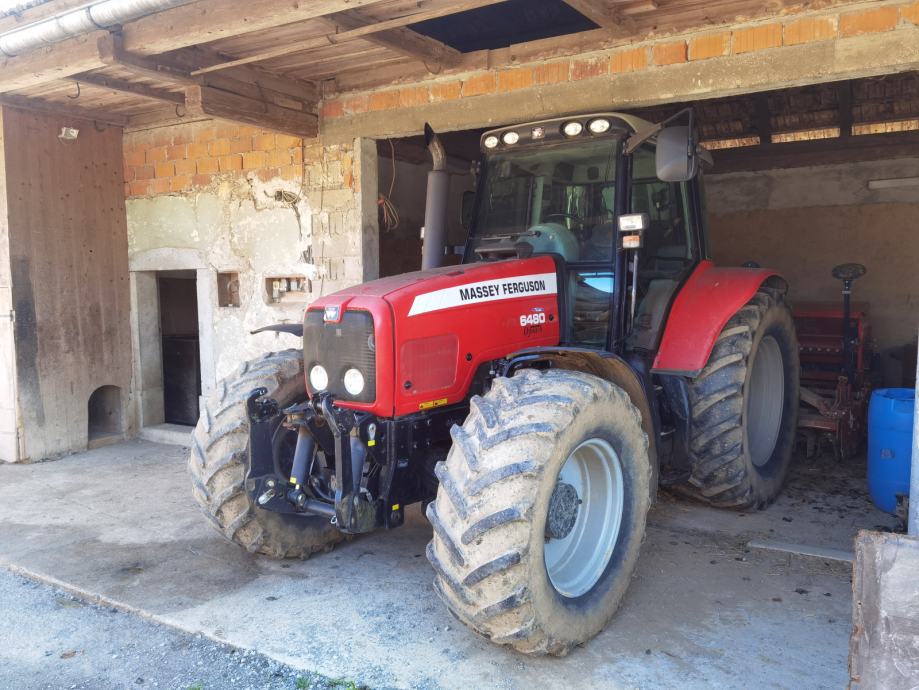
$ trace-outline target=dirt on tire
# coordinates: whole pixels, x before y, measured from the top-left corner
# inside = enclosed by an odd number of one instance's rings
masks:
[[[435,570],[435,589],[453,614],[462,622],[492,641],[524,653],[562,655],[599,632],[616,611],[629,584],[638,557],[650,502],[649,483],[652,475],[648,447],[639,412],[623,390],[605,380],[581,372],[561,370],[525,370],[510,378],[498,378],[484,397],[472,397],[470,413],[462,427],[452,427],[453,446],[445,462],[439,463],[436,470],[440,485],[437,496],[426,512],[435,532],[426,553]],[[548,506],[560,471],[572,450],[587,438],[608,438],[620,459],[626,483],[622,525],[606,568],[591,590],[576,598],[564,597],[551,583],[544,560]]]
[[[328,550],[346,537],[325,518],[285,515],[260,509],[244,489],[248,460],[249,422],[246,412],[246,400],[253,388],[264,387],[283,407],[306,397],[302,353],[293,349],[268,354],[244,364],[235,375],[220,382],[214,392],[207,397],[201,417],[194,431],[188,463],[195,498],[205,516],[225,538],[252,552],[279,558],[307,558],[314,553]]]
[[[799,401],[799,371],[798,348],[792,316],[780,290],[763,287],[728,321],[716,341],[706,367],[689,385],[692,428],[690,447],[690,477],[677,490],[683,494],[717,507],[741,509],[766,507],[778,495],[787,476],[794,447]],[[775,340],[782,354],[784,382],[783,410],[775,446],[769,460],[760,467],[755,464],[749,451],[747,434],[749,393],[752,365],[763,339],[768,336]]]

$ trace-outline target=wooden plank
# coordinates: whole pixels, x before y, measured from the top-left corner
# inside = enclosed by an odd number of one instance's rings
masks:
[[[355,39],[368,37],[374,34],[400,28],[411,24],[438,18],[496,4],[505,0],[474,0],[422,11],[388,20],[370,23],[350,29],[303,40],[261,51],[245,57],[232,60],[193,71],[193,76],[267,60],[334,44],[341,44]]]
[[[224,75],[212,75],[200,82],[220,87],[220,77],[225,77],[273,91],[307,103],[317,103],[320,99],[320,92],[316,83],[287,75],[281,76],[255,65],[235,66]],[[190,70],[191,76],[199,76],[203,70],[192,69],[204,65],[221,65],[226,60],[216,50],[202,46],[195,46],[170,54],[170,58]],[[228,90],[238,90],[233,88]]]
[[[167,52],[198,44],[231,37],[324,16],[335,12],[376,4],[383,0],[314,0],[295,2],[288,0],[221,0],[217,2],[195,2],[143,17],[125,25],[122,32],[124,36],[123,48],[127,53],[148,56]],[[97,49],[98,40],[108,35],[107,31],[100,30],[51,45],[16,57],[0,60],[0,93],[99,69],[105,66]]]
[[[113,78],[98,74],[78,74],[73,78],[75,82],[91,85],[154,100],[179,104],[184,104],[184,98],[183,94],[178,93],[152,87],[146,85]]]
[[[96,41],[107,33],[99,31],[62,41],[53,45],[41,48],[22,56],[0,59],[0,93],[12,91],[69,77],[75,74],[90,71],[105,66],[100,62]]]
[[[206,86],[195,85],[186,88],[186,109],[190,117],[208,116],[236,121],[276,130],[297,136],[312,138],[318,134],[318,118],[315,114],[283,108],[267,102]]]
[[[633,20],[624,16],[620,11],[612,8],[603,0],[562,0],[568,5],[602,28],[619,35],[632,34],[635,30],[635,25]]]
[[[439,72],[442,68],[456,65],[460,60],[461,55],[459,51],[441,42],[418,33],[404,27],[400,27],[364,34],[365,39],[393,51],[421,61],[433,72]],[[372,21],[365,18],[358,12],[352,10],[335,14],[330,20],[341,30],[346,31],[363,28],[373,25]],[[336,42],[334,34],[329,40]]]
[[[123,28],[125,49],[139,54],[158,54],[201,43],[205,43],[319,17],[375,4],[383,0],[311,0],[298,2],[289,0],[221,0],[217,2],[197,2],[156,13],[127,24]]]
[[[11,94],[0,95],[0,105],[12,106],[17,108],[49,113],[66,115],[70,117],[91,121],[95,121],[122,127],[126,125],[128,121],[127,117],[107,112],[103,112],[71,105],[67,105],[19,96]]]

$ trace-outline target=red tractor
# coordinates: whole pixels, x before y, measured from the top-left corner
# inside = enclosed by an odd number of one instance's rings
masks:
[[[189,460],[196,499],[224,536],[252,551],[278,557],[307,557],[352,535],[402,525],[407,505],[423,503],[434,534],[426,552],[435,572],[434,588],[455,616],[478,633],[524,653],[562,655],[599,632],[614,614],[630,583],[659,481],[714,505],[744,509],[765,506],[779,493],[795,442],[799,391],[798,345],[782,279],[771,270],[715,267],[709,258],[700,162],[709,156],[694,140],[691,111],[688,125],[651,124],[629,115],[602,113],[503,127],[481,136],[482,160],[463,263],[377,280],[321,298],[307,308],[302,325],[270,328],[302,335],[302,348],[271,354],[245,365],[207,400]],[[444,191],[434,179],[429,181],[425,257],[442,256]],[[429,143],[438,169],[443,149],[432,135]]]

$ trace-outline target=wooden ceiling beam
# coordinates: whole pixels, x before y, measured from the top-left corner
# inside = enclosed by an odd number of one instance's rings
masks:
[[[107,34],[99,39],[98,44],[99,59],[103,66],[123,68],[137,75],[157,80],[165,80],[173,83],[189,85],[195,84],[198,80],[191,76],[189,72],[155,59],[131,53],[124,49],[122,36],[118,34]]]
[[[466,2],[456,3],[445,6],[439,6],[388,20],[369,23],[350,29],[336,31],[258,52],[248,56],[219,63],[193,71],[192,75],[200,75],[263,61],[325,47],[332,44],[340,44],[357,39],[372,40],[372,35],[405,27],[412,24],[439,18],[500,3],[505,0],[467,0]]]
[[[195,85],[187,87],[185,92],[187,114],[191,117],[201,117],[205,116],[230,120],[267,128],[297,136],[311,138],[318,134],[318,117],[314,114],[285,108],[260,100],[208,86]]]
[[[8,106],[35,111],[66,115],[71,117],[94,122],[99,122],[116,126],[123,127],[129,122],[127,117],[111,113],[94,110],[94,109],[35,99],[12,94],[2,94],[0,98],[0,106]]]
[[[143,84],[125,81],[100,74],[78,74],[73,77],[74,81],[80,84],[86,84],[122,93],[134,95],[153,100],[178,104],[185,104],[184,94],[151,87]]]
[[[423,62],[430,72],[438,73],[443,67],[455,66],[460,60],[461,56],[459,51],[439,41],[420,34],[405,27],[400,27],[370,32],[364,35],[364,39],[385,48]],[[336,14],[323,20],[332,25],[335,32],[328,37],[332,43],[339,42],[335,33],[364,29],[374,26],[372,21],[362,16],[359,12],[352,10]]]
[[[195,2],[155,13],[125,24],[122,28],[124,50],[129,54],[145,56],[162,54],[191,46],[326,16],[340,11],[370,6],[384,0],[219,0],[219,2]],[[78,36],[13,57],[0,60],[0,93],[32,87],[105,67],[97,49],[97,41],[107,35],[108,31],[101,30]]]
[[[633,20],[625,15],[619,10],[613,8],[603,0],[562,0],[568,5],[586,17],[599,26],[615,35],[625,36],[635,33],[636,28]]]

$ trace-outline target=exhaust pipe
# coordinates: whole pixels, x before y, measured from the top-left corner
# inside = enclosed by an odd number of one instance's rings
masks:
[[[446,169],[447,163],[446,153],[442,143],[429,124],[425,123],[424,129],[426,146],[432,156],[433,168],[428,172],[423,238],[422,269],[436,268],[442,264],[446,242],[446,217],[449,188],[449,175]]]

